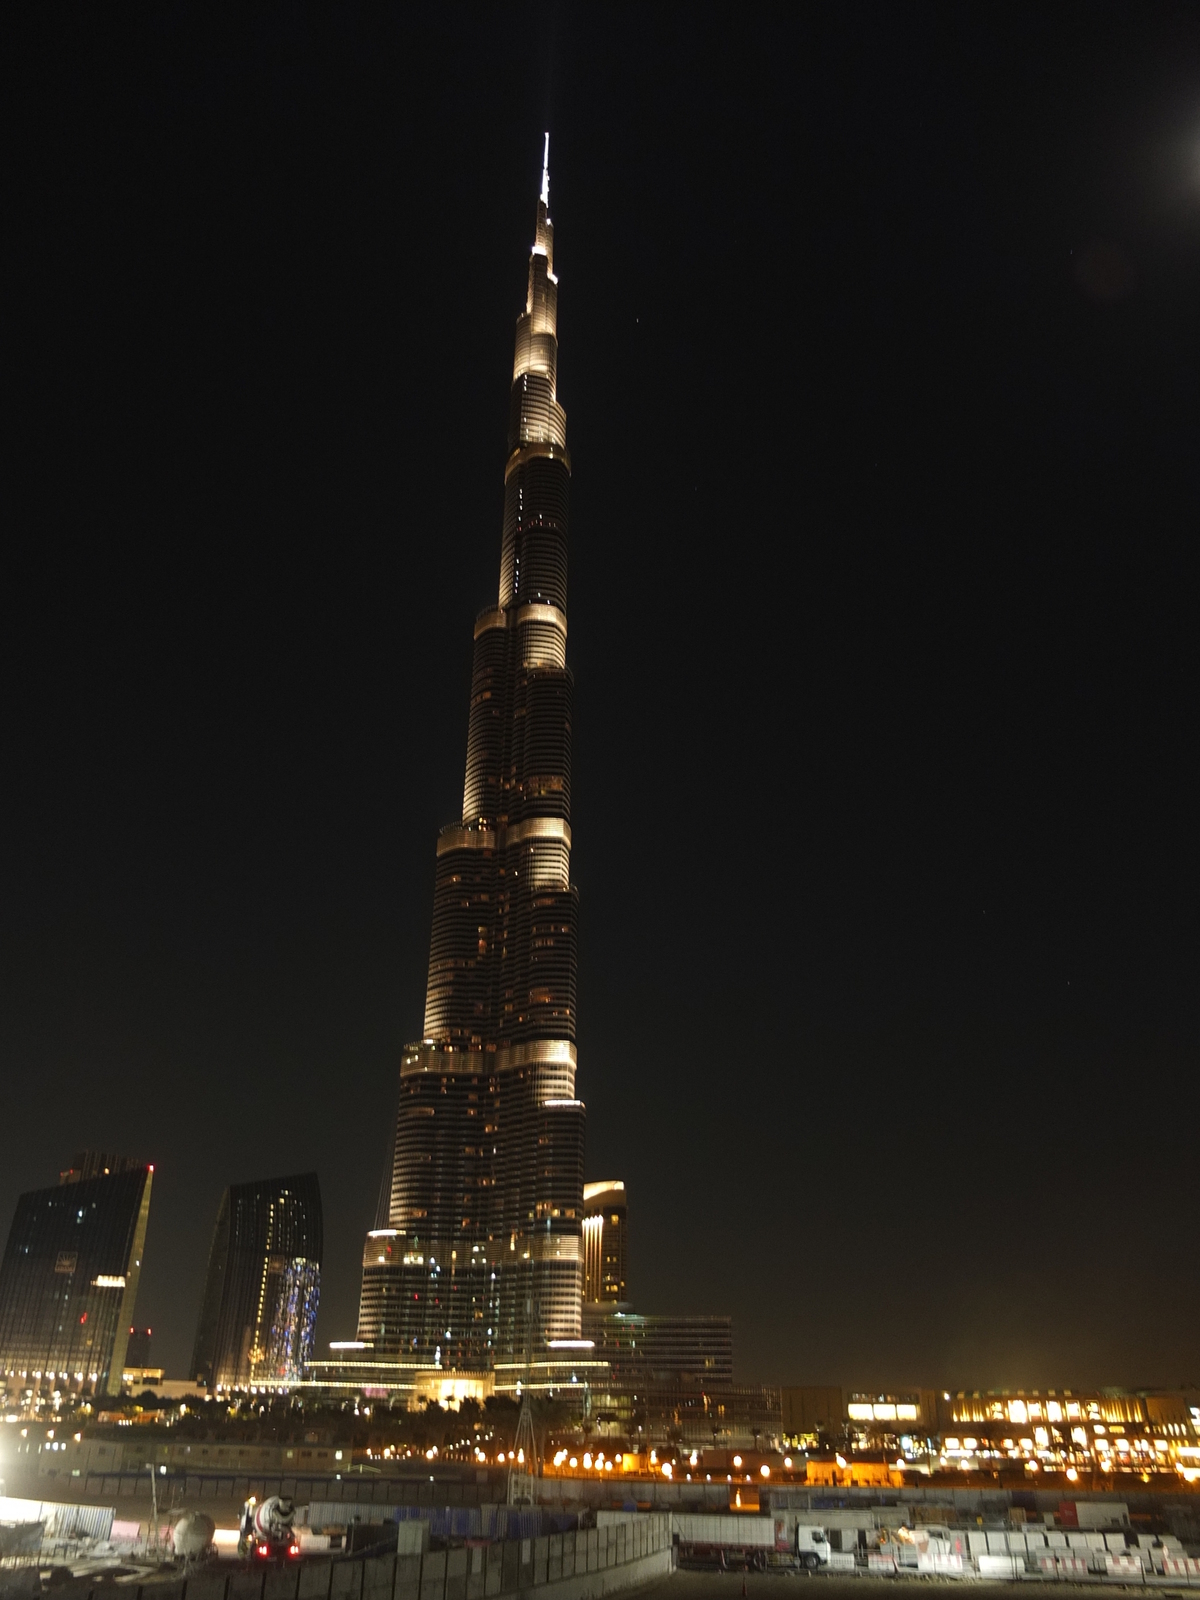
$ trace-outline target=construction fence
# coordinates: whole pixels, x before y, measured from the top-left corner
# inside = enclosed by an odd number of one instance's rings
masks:
[[[227,1573],[211,1566],[172,1582],[156,1581],[126,1586],[127,1600],[478,1600],[561,1584],[574,1600],[584,1600],[637,1584],[655,1575],[653,1568],[669,1571],[672,1542],[669,1515],[632,1515],[604,1527],[470,1545],[409,1555],[387,1554],[305,1561],[292,1565],[243,1568]],[[94,1587],[81,1582],[70,1585],[69,1600],[109,1597],[113,1589],[97,1582]]]

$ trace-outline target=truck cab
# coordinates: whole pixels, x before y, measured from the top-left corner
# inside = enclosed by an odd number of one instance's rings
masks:
[[[831,1547],[826,1529],[817,1525],[798,1524],[796,1530],[796,1555],[799,1564],[811,1572],[823,1567],[829,1566]]]

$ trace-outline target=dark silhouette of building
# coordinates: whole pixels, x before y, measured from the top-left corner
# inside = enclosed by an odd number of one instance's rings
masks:
[[[76,1157],[56,1186],[20,1196],[0,1270],[0,1370],[9,1389],[47,1393],[59,1388],[112,1396],[120,1393],[128,1335],[135,1308],[154,1167],[122,1157],[86,1152]]]
[[[128,1368],[142,1369],[150,1366],[152,1332],[151,1328],[139,1329],[130,1327],[124,1364]]]
[[[358,1336],[380,1355],[469,1369],[529,1359],[556,1342],[579,1338],[582,1262],[584,1105],[575,1097],[577,895],[570,876],[572,677],[566,665],[567,528],[570,473],[564,411],[557,398],[557,281],[545,164],[524,308],[516,323],[498,600],[476,619],[462,820],[443,829],[437,841],[433,917],[423,1040],[406,1048],[401,1065],[399,1105],[379,1213],[365,1250]]]
[[[310,1173],[231,1186],[222,1197],[213,1239],[191,1367],[192,1377],[214,1390],[288,1387],[297,1381],[311,1356],[319,1298],[323,1235],[322,1207],[317,1175]]]
[[[608,1361],[611,1385],[618,1389],[634,1389],[677,1385],[691,1388],[716,1390],[730,1387],[733,1382],[733,1352],[732,1319],[727,1316],[692,1316],[646,1315],[591,1304],[584,1309],[583,1324],[586,1336],[594,1341],[596,1358]]]
[[[734,1384],[732,1320],[727,1316],[645,1315],[595,1302],[583,1307],[582,1325],[585,1338],[592,1341],[597,1370],[591,1385],[591,1413],[595,1420],[615,1427],[629,1437],[666,1438],[691,1448],[724,1445],[744,1447],[760,1443],[772,1448],[782,1429],[779,1391],[771,1387]]]

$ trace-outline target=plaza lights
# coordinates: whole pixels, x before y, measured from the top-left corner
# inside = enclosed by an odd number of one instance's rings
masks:
[[[576,1472],[582,1467],[583,1473],[594,1472],[600,1474],[613,1471],[615,1463],[612,1456],[606,1457],[602,1449],[594,1454],[589,1451],[584,1451],[581,1458],[578,1454],[570,1455],[566,1449],[560,1448],[553,1458],[552,1466],[556,1469],[564,1469]],[[622,1457],[622,1470],[626,1470],[623,1464],[624,1458]]]
[[[616,1472],[639,1478],[663,1478],[672,1482],[724,1481],[764,1486],[771,1482],[803,1481],[805,1472],[804,1460],[794,1462],[792,1456],[781,1457],[770,1451],[731,1455],[725,1450],[708,1451],[667,1446],[635,1451],[614,1450],[606,1453],[603,1447],[573,1448],[559,1447],[543,1468],[547,1476],[590,1477]]]

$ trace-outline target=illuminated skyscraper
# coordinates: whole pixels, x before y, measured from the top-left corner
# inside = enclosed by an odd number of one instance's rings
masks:
[[[288,1387],[299,1379],[303,1365],[311,1358],[319,1299],[323,1233],[321,1198],[316,1173],[230,1186],[222,1197],[213,1238],[190,1375],[211,1388]]]
[[[584,1107],[575,1097],[577,896],[570,875],[572,677],[566,665],[567,526],[570,472],[565,413],[557,398],[557,295],[547,166],[544,162],[524,309],[516,321],[498,599],[476,619],[462,820],[443,829],[437,841],[433,919],[423,1039],[403,1052],[397,1122],[377,1220],[366,1247],[358,1336],[377,1352],[440,1365],[479,1367],[535,1356],[552,1341],[579,1338]]]
[[[628,1298],[627,1291],[628,1212],[624,1181],[608,1180],[586,1184],[583,1189],[584,1211],[583,1233],[584,1245],[584,1301],[590,1305],[625,1306]]]
[[[76,1157],[55,1187],[20,1196],[0,1271],[0,1390],[89,1390],[95,1394],[119,1395],[130,1327],[135,1308],[154,1168],[122,1157],[87,1152]]]

